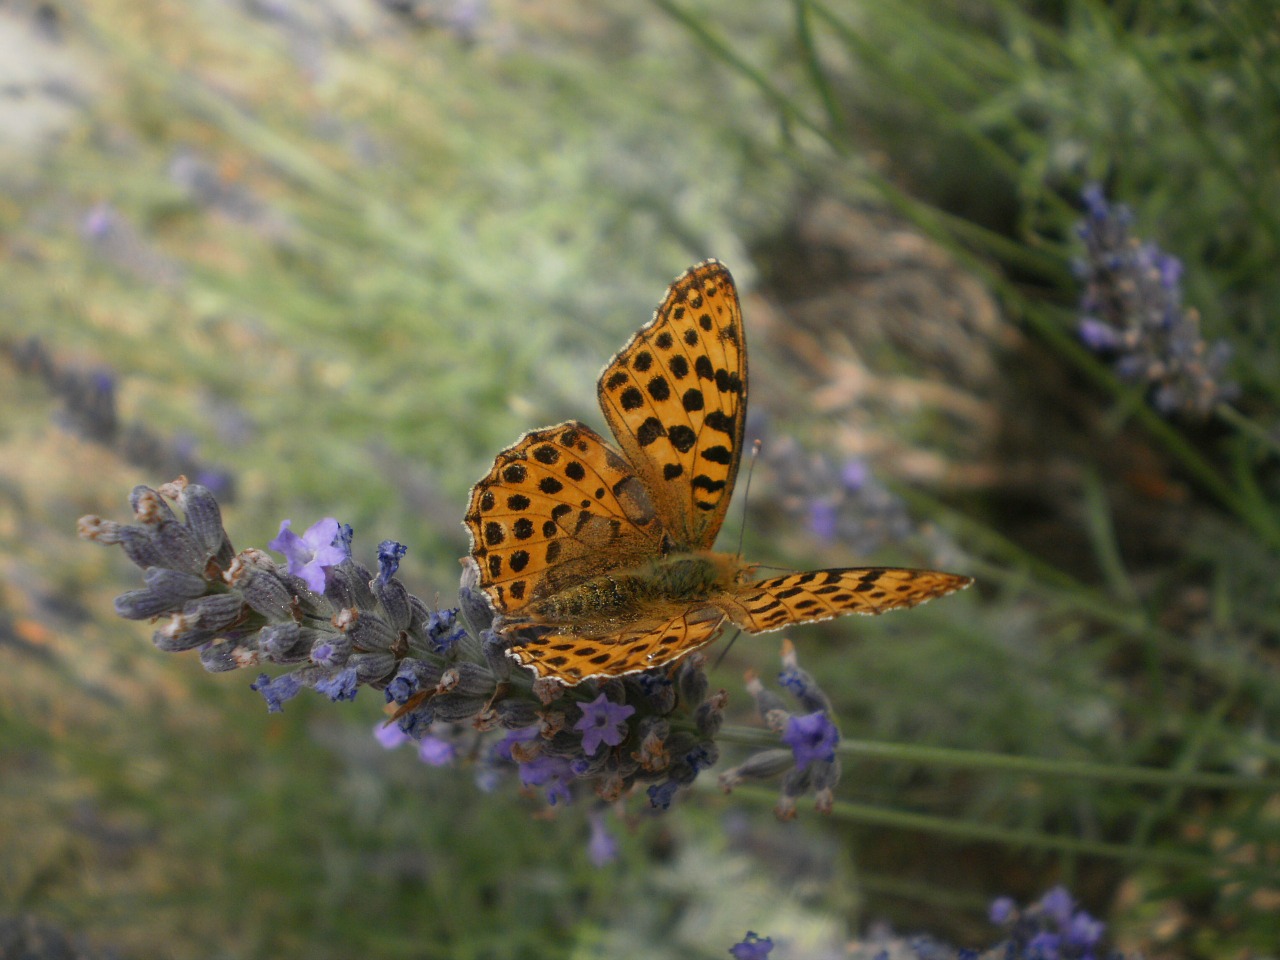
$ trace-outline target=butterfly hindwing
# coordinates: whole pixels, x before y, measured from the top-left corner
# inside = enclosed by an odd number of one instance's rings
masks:
[[[738,585],[725,605],[735,623],[748,633],[761,633],[785,628],[797,624],[825,620],[848,613],[875,614],[912,606],[968,586],[972,578],[928,570],[885,567],[863,567],[801,572]]]
[[[563,629],[554,629],[540,636],[535,636],[512,648],[511,656],[523,665],[532,668],[542,677],[553,677],[571,685],[593,677],[612,677],[658,668],[679,659],[716,638],[725,619],[721,612],[710,607],[680,612],[668,618],[631,624],[608,636],[580,636]]]

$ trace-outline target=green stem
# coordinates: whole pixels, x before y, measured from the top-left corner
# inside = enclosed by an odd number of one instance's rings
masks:
[[[1236,430],[1243,435],[1267,448],[1272,454],[1280,456],[1280,437],[1269,431],[1225,402],[1217,404],[1213,412],[1216,417]]]
[[[1112,843],[1045,834],[1037,831],[1009,828],[864,804],[837,801],[832,810],[832,816],[846,822],[919,833],[926,833],[966,843],[983,842],[1066,854],[1092,856],[1148,865],[1181,868],[1202,874],[1218,865],[1218,860],[1212,855],[1179,850],[1139,849]],[[776,803],[776,794],[764,787],[746,786],[735,789],[734,795],[760,802]],[[1244,871],[1266,877],[1264,868]]]
[[[1041,759],[989,752],[842,738],[837,748],[838,754],[848,759],[878,760],[1022,775],[1177,788],[1249,792],[1280,793],[1280,777],[1250,777],[1242,775],[1165,769],[1128,765],[1104,764],[1086,761]],[[776,735],[762,728],[727,725],[719,733],[722,740],[757,748],[776,748],[780,744]]]
[[[822,126],[811,119],[795,105],[790,97],[774,84],[761,72],[744,59],[723,39],[711,31],[701,19],[669,0],[651,0],[655,5],[686,27],[698,41],[719,59],[753,84],[779,111],[785,120],[794,123],[819,137],[838,154],[844,153],[836,140]]]
[[[834,131],[844,129],[844,121],[837,98],[827,78],[820,59],[812,30],[810,11],[814,5],[813,0],[795,0],[796,33],[804,56],[804,64],[812,84],[820,96],[827,119],[827,124]]]

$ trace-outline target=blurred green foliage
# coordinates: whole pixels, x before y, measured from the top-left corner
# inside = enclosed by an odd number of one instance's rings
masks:
[[[73,541],[79,513],[122,517],[129,487],[168,480],[51,423],[57,404],[36,377],[0,377],[0,810],[0,907],[50,917],[134,956],[719,957],[746,928],[811,945],[877,917],[979,944],[984,900],[1006,892],[1026,899],[1061,880],[1114,925],[1121,946],[1156,956],[1230,956],[1275,945],[1280,602],[1275,304],[1280,301],[1280,27],[1270,3],[1102,2],[631,3],[113,2],[6,6],[0,28],[14,96],[3,142],[1,331],[7,345],[36,334],[62,363],[113,368],[123,416],[180,440],[235,476],[238,497],[226,520],[237,547],[266,544],[282,517],[349,521],[366,556],[386,536],[411,545],[403,576],[419,596],[448,598],[465,544],[459,521],[468,486],[520,431],[571,416],[593,419],[596,371],[651,310],[665,280],[708,254],[727,261],[748,290],[747,324],[764,323],[805,253],[792,236],[817,199],[884,212],[987,287],[1018,346],[990,339],[997,378],[956,384],[995,421],[988,482],[902,487],[917,517],[946,532],[978,589],[906,616],[797,634],[803,662],[837,698],[848,766],[835,817],[776,826],[766,793],[697,794],[626,838],[621,865],[597,871],[587,863],[580,815],[533,819],[535,805],[370,747],[378,705],[297,702],[270,718],[239,677],[204,678],[192,658],[161,658],[110,613],[112,596],[136,585],[124,559]],[[1135,232],[1180,257],[1207,336],[1231,341],[1243,399],[1204,424],[1163,420],[1074,339],[1073,226],[1079,187],[1091,180],[1136,209]],[[835,455],[841,425],[783,375],[793,332],[753,339],[754,403],[777,429]],[[749,556],[807,564],[856,560],[771,516],[767,477]],[[935,383],[916,355],[878,345],[879,371]],[[876,426],[936,445],[951,421],[920,416]],[[742,641],[731,655],[766,667],[771,649]],[[716,677],[746,707],[730,667]]]

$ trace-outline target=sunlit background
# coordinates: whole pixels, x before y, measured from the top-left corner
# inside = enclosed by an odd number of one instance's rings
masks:
[[[900,933],[980,948],[1000,939],[987,905],[1004,894],[1025,905],[1060,883],[1107,925],[1108,944],[1149,957],[1261,957],[1280,940],[1280,666],[1278,249],[1280,245],[1280,22],[1271,3],[727,0],[97,0],[0,5],[0,957],[55,955],[66,937],[88,956],[188,958],[714,958],[754,930],[775,940],[774,960],[873,955]],[[751,355],[751,437],[764,440],[745,512],[735,501],[720,546],[781,567],[907,564],[974,574],[977,587],[915,611],[791,630],[801,661],[830,695],[845,739],[836,810],[779,823],[768,786],[720,794],[712,770],[661,815],[637,795],[611,823],[621,856],[601,867],[588,855],[588,802],[549,810],[511,785],[484,794],[469,767],[431,768],[372,739],[384,707],[372,690],[346,705],[308,694],[271,716],[242,673],[207,676],[195,656],[154,651],[148,626],[115,618],[111,601],[139,581],[124,556],[75,539],[80,514],[129,519],[128,491],[186,475],[216,490],[235,547],[264,547],[287,517],[300,529],[327,515],[352,525],[364,561],[388,537],[409,545],[400,577],[424,601],[454,602],[468,488],[521,431],[577,417],[602,430],[594,379],[683,269],[711,255],[729,264],[742,290]],[[1180,259],[1178,326],[1232,354],[1204,377],[1205,403],[1176,403],[1081,330],[1082,190],[1091,184],[1132,209],[1131,235]],[[764,735],[742,683],[744,669],[777,672],[778,636],[740,638],[711,676],[730,696],[722,766],[740,760]]]

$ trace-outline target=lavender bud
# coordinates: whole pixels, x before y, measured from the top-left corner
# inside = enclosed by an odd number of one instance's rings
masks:
[[[438,695],[431,700],[431,709],[436,719],[440,721],[453,722],[462,722],[468,720],[481,712],[487,701],[487,697],[483,696],[477,697],[464,694],[455,691]]]
[[[369,571],[349,558],[329,569],[324,591],[325,596],[335,608],[355,608],[361,610],[369,610],[375,608],[376,600],[368,585],[372,578]]]
[[[460,613],[469,633],[473,636],[479,636],[491,627],[494,616],[493,609],[484,593],[479,588],[480,577],[475,561],[469,556],[462,561],[463,569],[459,592]]]
[[[199,624],[203,629],[217,631],[229,627],[244,617],[247,611],[247,606],[241,597],[231,593],[203,597],[187,602],[183,608],[183,613],[195,623]]]
[[[377,614],[365,613],[360,615],[343,628],[355,649],[367,651],[390,651],[398,636]]]
[[[695,712],[694,720],[699,733],[708,738],[712,738],[718,733],[723,722],[723,712],[728,699],[727,691],[721,690],[716,694],[702,702]]]
[[[253,557],[246,551],[237,556],[232,562],[227,574],[227,579],[231,586],[240,592],[248,604],[257,612],[271,621],[292,620],[293,599],[295,595],[290,592],[279,573],[271,566],[263,565],[264,556]]]
[[[140,523],[148,525],[156,525],[166,522],[177,522],[176,516],[157,491],[144,485],[138,485],[132,489],[129,500],[135,516]]]
[[[407,590],[399,580],[393,579],[385,581],[377,578],[372,585],[372,590],[384,612],[390,629],[396,633],[409,629],[413,613]]]
[[[228,672],[258,661],[256,655],[242,646],[238,641],[228,640],[220,640],[201,650],[199,655],[202,665],[206,671],[213,673]]]
[[[493,675],[501,680],[507,680],[511,675],[514,662],[506,653],[510,645],[510,641],[490,629],[486,629],[480,634],[481,640],[481,652]],[[465,614],[465,606],[462,608]]]
[[[312,646],[316,639],[316,631],[303,629],[299,624],[290,621],[283,623],[270,625],[262,629],[258,635],[258,647],[263,658],[271,662],[283,664],[306,661],[309,657]]]
[[[507,729],[517,729],[529,726],[537,721],[537,710],[533,704],[525,700],[505,699],[494,705],[500,725]]]
[[[344,666],[352,655],[352,648],[349,638],[342,633],[317,632],[317,637],[311,647],[310,658],[316,664],[325,667],[334,668]]]
[[[198,575],[203,575],[207,564],[208,556],[190,529],[182,522],[167,520],[159,524],[153,534],[153,541],[162,561],[157,565]]]
[[[755,753],[740,765],[721,774],[719,780],[722,789],[728,792],[743,782],[770,779],[792,768],[794,763],[792,752],[788,749],[774,748]]]
[[[447,692],[487,699],[493,690],[494,678],[484,666],[467,661],[460,661],[443,672],[445,676],[453,675],[450,679],[450,685]]]
[[[147,620],[175,609],[182,601],[164,593],[149,589],[143,589],[125,592],[114,599],[114,609],[117,615],[125,619],[138,620]]]
[[[680,702],[688,705],[699,704],[706,698],[709,683],[704,670],[706,658],[699,653],[694,653],[683,660],[677,670],[676,682],[679,692]]]
[[[144,569],[164,565],[162,554],[149,529],[138,525],[130,524],[118,528],[118,541],[126,555],[136,565]]]
[[[220,508],[211,491],[199,484],[185,484],[175,490],[177,500],[184,512],[186,522],[205,551],[206,556],[213,558],[220,568],[225,569],[234,555],[234,550],[222,524]],[[160,489],[165,494],[167,488],[175,485],[166,485]]]
[[[197,628],[194,622],[183,614],[179,613],[173,615],[168,622],[154,633],[152,639],[155,646],[163,652],[179,652],[191,649],[218,638],[214,631]]]
[[[395,657],[389,652],[381,651],[353,652],[347,663],[348,668],[354,667],[359,682],[368,683],[388,678],[394,671],[396,667]]]

